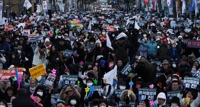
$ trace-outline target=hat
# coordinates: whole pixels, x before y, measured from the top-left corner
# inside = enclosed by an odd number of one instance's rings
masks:
[[[18,50],[22,50],[23,48],[21,45],[17,46],[16,50],[17,49]]]
[[[172,97],[172,98],[170,102],[170,106],[172,103],[176,103],[178,106],[179,107],[180,107],[180,101],[178,97],[176,96]]]
[[[102,47],[101,41],[99,39],[97,40],[96,40],[95,44],[100,44],[100,47]]]
[[[67,67],[64,71],[64,73],[70,73],[70,71]]]
[[[118,85],[126,86],[126,82],[122,80],[119,80],[118,83]]]
[[[99,91],[94,91],[92,95],[92,99],[96,99],[94,98],[100,99],[101,97],[98,92]]]
[[[105,68],[106,64],[106,61],[104,60],[100,60],[100,66],[101,68]]]
[[[173,74],[172,77],[172,81],[179,81],[179,77],[180,79],[179,75],[175,74]]]
[[[157,97],[158,100],[158,98],[165,99],[166,101],[166,97],[165,93],[161,92],[160,92]]]
[[[184,54],[181,59],[181,61],[187,61],[187,58]]]
[[[127,35],[123,32],[122,32],[117,36],[116,40],[117,40],[127,37]]]
[[[166,60],[163,60],[162,65],[168,64],[170,63]]]
[[[49,38],[47,38],[46,37],[45,42],[50,42]]]

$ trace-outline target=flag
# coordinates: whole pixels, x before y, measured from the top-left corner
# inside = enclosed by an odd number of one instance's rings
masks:
[[[23,5],[27,10],[32,7],[32,5],[29,0],[25,0]]]
[[[197,4],[197,0],[194,0],[195,4],[195,14],[196,16],[199,12]]]
[[[193,12],[191,11],[195,11],[195,1],[197,0],[191,0],[191,4],[188,9],[188,11]]]
[[[182,0],[182,14],[186,12],[186,1],[184,0]]]
[[[141,28],[139,26],[136,20],[135,23],[134,28],[138,30]]]
[[[115,66],[112,70],[105,74],[104,75],[103,79],[106,80],[106,83],[112,85],[113,84],[113,80],[117,75],[117,65],[115,65]]]
[[[110,39],[107,33],[106,34],[106,39],[107,37],[106,43],[107,47],[113,50],[113,47],[112,47]]]
[[[89,21],[88,29],[90,32],[92,28],[91,23],[93,22]]]

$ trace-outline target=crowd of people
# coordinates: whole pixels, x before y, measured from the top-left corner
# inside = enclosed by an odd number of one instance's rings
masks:
[[[53,18],[38,14],[34,14],[16,17],[8,22],[5,26],[13,26],[13,30],[2,30],[0,36],[0,69],[4,70],[21,67],[25,68],[23,74],[21,82],[17,81],[16,77],[10,77],[8,81],[1,80],[0,85],[0,107],[110,107],[200,107],[199,66],[199,60],[200,52],[198,43],[200,35],[199,27],[190,19],[177,20],[170,17],[162,17],[154,13],[138,12],[127,14],[123,12],[113,12],[109,13],[103,12],[87,12],[85,13],[66,13],[68,14],[59,13],[53,14]],[[29,69],[44,63],[46,73],[34,79],[30,74]],[[54,82],[51,86],[44,85],[46,80],[56,70]],[[186,26],[182,25],[178,26],[178,22],[184,22],[187,20]],[[25,26],[18,26],[20,23],[31,22],[31,24],[25,24]],[[29,34],[36,34],[40,36],[33,37]],[[28,35],[24,32],[29,30]],[[78,23],[71,23],[73,21]]]

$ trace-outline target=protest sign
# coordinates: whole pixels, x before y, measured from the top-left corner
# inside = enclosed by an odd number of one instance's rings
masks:
[[[123,91],[125,90],[117,89],[115,91],[115,96],[118,98],[120,98],[120,96],[122,92]]]
[[[7,25],[6,27],[5,25],[4,31],[10,31],[14,30],[14,29],[13,25]]]
[[[178,93],[180,93],[180,90],[176,91],[167,91],[167,97],[169,101],[170,99],[171,101],[172,97],[177,96]]]
[[[147,99],[150,100],[154,100],[156,96],[156,89],[151,88],[153,89],[147,88],[139,88],[138,97],[138,99],[139,101]]]
[[[51,86],[52,86],[55,80],[56,76],[55,74],[50,73],[47,78],[44,84],[45,86],[49,88]]]
[[[131,71],[132,70],[132,66],[128,63],[126,65],[121,71],[122,74],[127,76]]]
[[[30,33],[30,29],[23,29],[22,32],[23,37],[24,36],[28,36]]]
[[[158,76],[165,74],[163,73],[156,73],[156,77],[160,77]]]
[[[63,52],[63,56],[68,59],[69,58],[70,58],[73,53],[73,50],[66,50]]]
[[[9,78],[12,77],[16,77],[16,75],[15,71],[16,73],[15,68],[11,68],[10,70],[0,70],[0,81],[9,81]],[[23,76],[23,72],[25,68],[21,67],[18,67],[20,68],[16,68],[18,69],[18,73],[19,77],[22,77]]]
[[[199,84],[199,79],[194,77],[186,77],[185,76],[184,81],[183,83],[185,88],[194,89],[196,89],[198,84]]]
[[[99,92],[101,92],[102,88],[101,87],[103,86],[99,85],[94,85],[95,90]]]
[[[62,75],[63,81],[64,82],[63,85],[75,84],[74,85],[77,83],[78,79],[78,75]]]
[[[127,104],[126,103],[125,101],[119,101],[118,105],[119,104],[118,106],[122,106]],[[130,101],[129,104],[131,107],[135,107],[135,102],[134,101]]]
[[[44,64],[40,64],[40,65],[30,68],[29,71],[32,78],[34,78],[34,79],[39,77],[40,76],[44,75],[46,72],[46,70]]]
[[[198,69],[193,75],[193,77],[199,78],[200,80],[200,69]]]
[[[11,74],[10,70],[0,70],[0,81],[9,81],[10,76],[11,78]]]
[[[110,32],[115,31],[115,26],[107,26],[106,29],[108,31],[112,31]]]
[[[43,1],[43,9],[46,10],[47,8],[47,1]]]
[[[190,48],[200,48],[200,41],[192,40],[188,40],[187,43],[187,47]]]

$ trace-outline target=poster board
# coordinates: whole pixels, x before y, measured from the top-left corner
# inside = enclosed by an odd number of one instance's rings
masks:
[[[199,84],[199,79],[194,77],[185,77],[184,80],[183,85],[184,83],[185,88],[194,89],[196,89],[198,84]]]
[[[180,93],[180,90],[176,91],[167,91],[167,97],[169,101],[170,99],[171,101],[172,97],[177,96],[178,93]]]
[[[45,81],[44,85],[49,88],[50,87],[52,86],[56,78],[56,76],[57,75],[50,73]]]
[[[144,88],[139,88],[138,93],[138,99],[139,101],[147,99],[150,100],[154,100],[156,97],[156,89]]]
[[[62,75],[63,81],[64,82],[63,85],[75,84],[74,85],[77,83],[78,79],[78,75]]]
[[[40,76],[44,75],[46,72],[46,70],[44,64],[40,64],[40,65],[30,68],[29,71],[32,78],[34,78],[34,79],[39,77]]]

